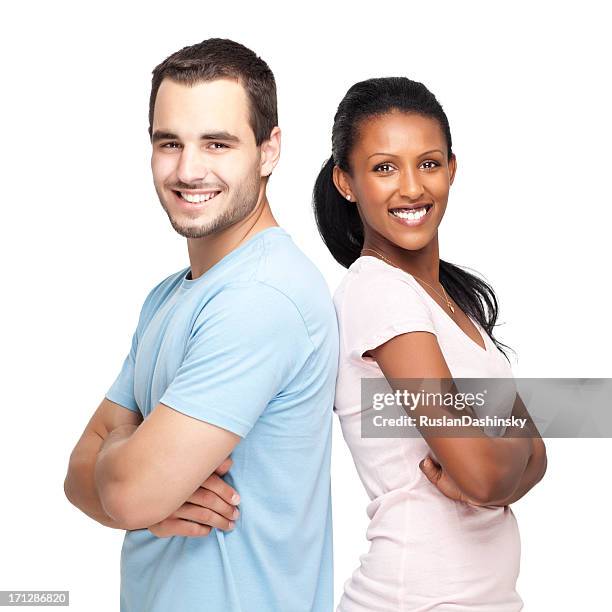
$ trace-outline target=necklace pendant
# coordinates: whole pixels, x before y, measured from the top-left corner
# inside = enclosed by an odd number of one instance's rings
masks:
[[[448,305],[452,313],[454,314],[455,310],[452,304],[449,301]]]

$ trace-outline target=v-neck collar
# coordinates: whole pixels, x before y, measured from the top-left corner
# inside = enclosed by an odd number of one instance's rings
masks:
[[[455,325],[457,329],[466,340],[468,342],[485,354],[489,354],[488,345],[485,337],[478,322],[473,319],[470,315],[465,314],[472,322],[476,328],[484,344],[484,348],[471,338],[465,332],[449,314],[430,296],[413,275],[398,267],[389,264],[383,260],[373,256],[365,255],[360,258],[367,258],[377,260],[382,264],[397,270],[410,278],[418,288],[443,314],[447,319]]]

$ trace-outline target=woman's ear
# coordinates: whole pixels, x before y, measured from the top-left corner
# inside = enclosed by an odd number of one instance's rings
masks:
[[[333,169],[332,176],[334,184],[342,197],[349,201],[355,202],[356,200],[351,188],[349,179],[346,173],[336,165],[335,165]]]
[[[455,154],[453,153],[449,162],[449,182],[452,186],[452,184],[454,180],[457,167],[457,162]]]

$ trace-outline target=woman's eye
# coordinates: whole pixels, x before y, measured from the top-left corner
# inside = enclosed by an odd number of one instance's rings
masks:
[[[424,162],[423,161],[423,165],[429,165],[425,168],[427,169],[431,169],[431,168],[439,166],[438,162],[432,160],[428,160]]]
[[[377,172],[384,173],[389,172],[393,169],[391,165],[386,163],[384,163],[376,166],[374,170]]]

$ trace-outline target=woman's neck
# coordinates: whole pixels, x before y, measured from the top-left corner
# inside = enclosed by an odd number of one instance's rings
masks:
[[[362,255],[377,256],[381,259],[385,258],[390,263],[430,284],[439,284],[439,257],[437,234],[424,248],[413,250],[403,248],[383,238],[366,237],[362,249]]]

